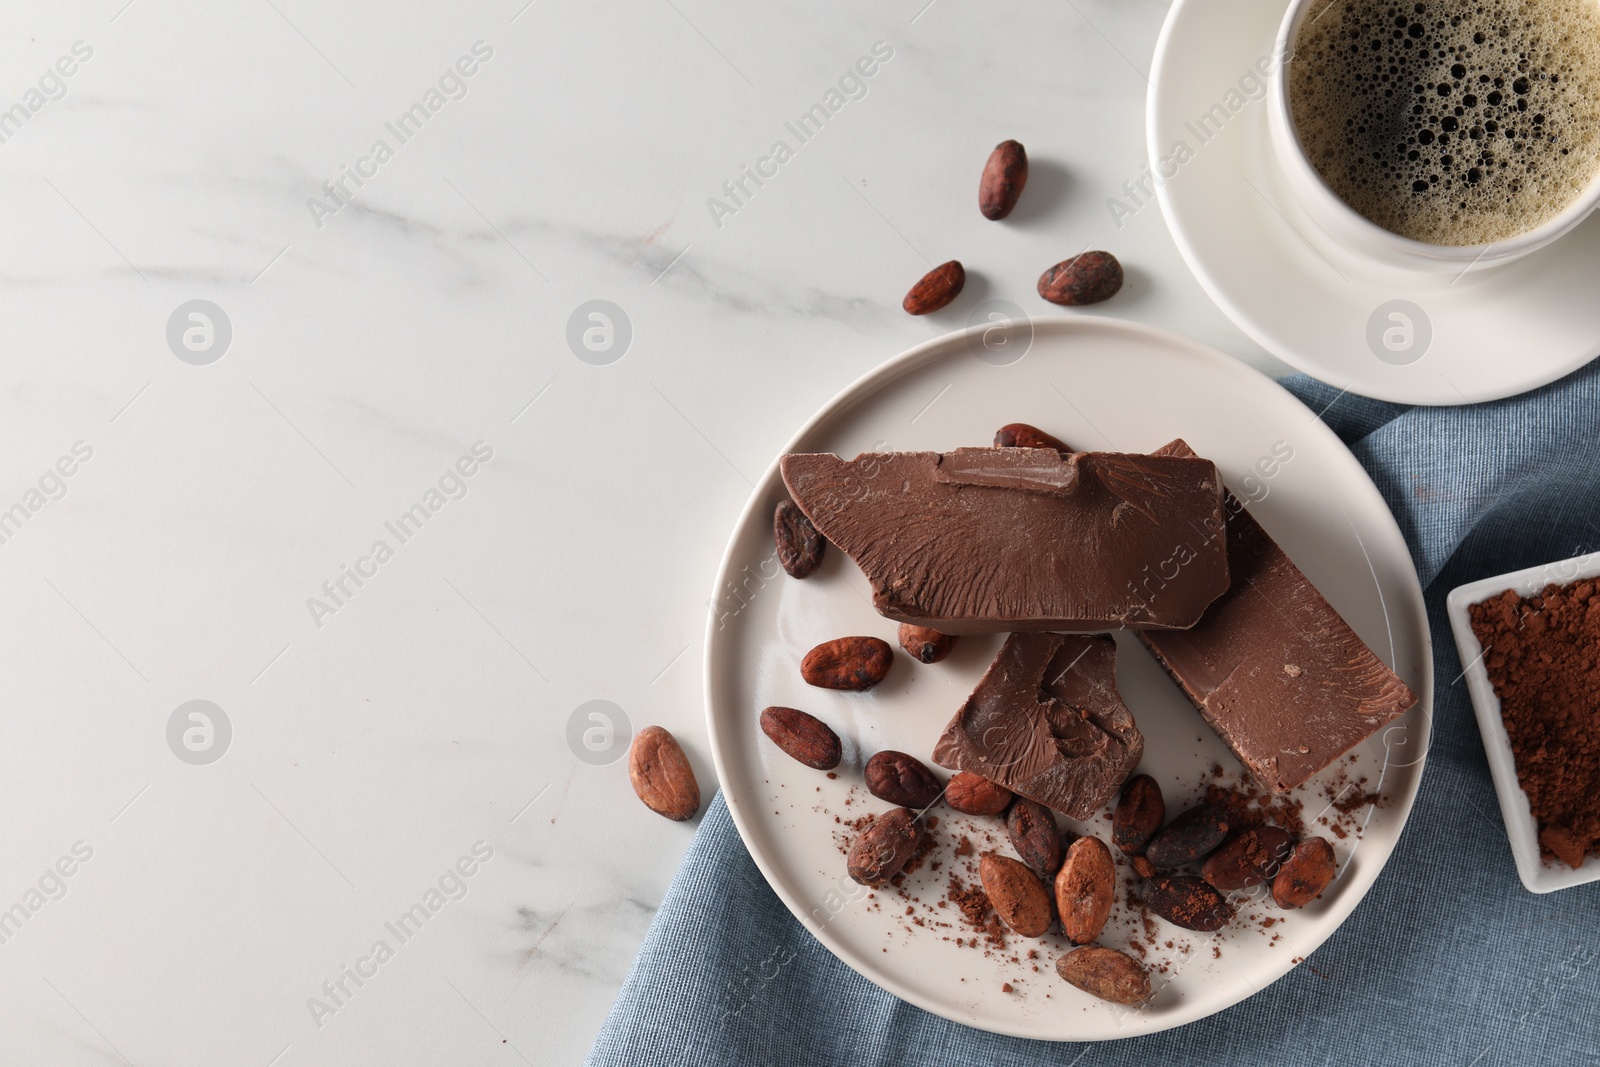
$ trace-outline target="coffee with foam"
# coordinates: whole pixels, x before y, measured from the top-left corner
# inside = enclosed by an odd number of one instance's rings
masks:
[[[1296,36],[1288,69],[1290,110],[1305,154],[1327,185],[1351,208],[1395,234],[1432,244],[1458,246],[1496,242],[1528,232],[1556,215],[1580,194],[1600,170],[1600,0],[1334,0],[1310,9]]]

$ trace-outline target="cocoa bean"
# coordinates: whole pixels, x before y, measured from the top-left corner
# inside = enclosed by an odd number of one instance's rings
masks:
[[[916,316],[928,314],[939,310],[951,303],[961,292],[965,283],[965,270],[958,260],[951,260],[931,270],[918,281],[905,296],[902,306],[907,313]]]
[[[1108,848],[1097,837],[1085,836],[1078,839],[1067,849],[1064,862],[1054,881],[1056,910],[1064,933],[1075,944],[1087,944],[1099,936],[1109,917],[1115,896],[1116,877],[1115,864]]]
[[[1117,950],[1095,946],[1078,948],[1056,960],[1056,969],[1059,976],[1076,987],[1100,999],[1117,1004],[1132,1005],[1147,1001],[1151,994],[1151,982],[1143,966],[1130,956]]]
[[[1002,921],[1019,935],[1032,938],[1042,937],[1049,928],[1053,917],[1050,896],[1044,885],[1032,870],[1016,860],[990,852],[980,856],[979,875],[986,895]]]
[[[647,726],[637,734],[630,745],[629,758],[629,778],[635,793],[653,811],[675,821],[688,821],[697,813],[700,799],[697,781],[681,747],[671,733],[659,726]]]
[[[827,543],[809,519],[792,501],[784,500],[777,505],[774,515],[774,537],[779,562],[786,572],[794,578],[805,579],[815,572],[822,560]]]
[[[797,709],[780,706],[769,706],[760,715],[760,727],[780,749],[799,762],[819,770],[830,770],[838,766],[842,757],[842,744],[837,734],[817,718]]]
[[[870,688],[883,680],[892,665],[893,653],[888,643],[876,637],[852,636],[827,641],[814,647],[803,659],[801,669],[803,680],[814,686],[838,690],[859,691]]]
[[[1000,815],[1014,799],[1011,791],[1000,785],[970,772],[959,772],[950,778],[945,787],[945,802],[956,811],[977,816]]]
[[[854,881],[872,888],[880,887],[901,871],[917,850],[924,832],[914,813],[904,808],[897,808],[877,816],[853,842],[847,857],[849,875]]]
[[[1008,836],[1013,847],[1024,863],[1047,882],[1054,878],[1061,865],[1063,857],[1063,841],[1052,812],[1043,805],[1020,795],[1012,804],[1007,817]]]
[[[938,662],[948,655],[956,639],[931,628],[905,623],[900,625],[898,632],[899,643],[912,657],[922,663],[929,664]]]
[[[1101,302],[1116,294],[1123,285],[1124,273],[1119,261],[1111,253],[1102,251],[1088,251],[1050,267],[1040,276],[1037,287],[1039,295],[1050,302],[1066,306],[1079,306]]]
[[[1066,443],[1038,428],[1024,423],[1011,423],[1000,428],[995,434],[994,447],[1051,448],[1063,453],[1069,453],[1073,451]]]
[[[1014,140],[1007,140],[996,146],[987,161],[980,180],[979,200],[980,210],[986,219],[997,220],[1007,217],[1014,208],[1025,186],[1028,175],[1028,162],[1024,145]]]
[[[1235,913],[1221,893],[1200,878],[1188,875],[1167,875],[1158,873],[1145,883],[1145,904],[1154,912],[1175,925],[1200,932],[1212,932],[1227,924]]]
[[[1133,855],[1143,849],[1160,828],[1165,816],[1164,800],[1158,783],[1149,775],[1137,775],[1126,783],[1113,813],[1112,840],[1119,850],[1128,855]]]
[[[865,784],[873,795],[890,803],[913,809],[924,809],[936,803],[943,789],[939,781],[926,766],[910,755],[892,750],[884,750],[873,755],[868,761],[864,770]]]
[[[1323,838],[1313,837],[1301,841],[1283,864],[1272,883],[1273,898],[1279,906],[1288,909],[1303,907],[1321,895],[1337,874],[1337,861],[1331,844]]]
[[[1171,868],[1199,861],[1219,846],[1227,838],[1230,827],[1224,812],[1210,804],[1201,804],[1180,814],[1169,824],[1158,832],[1145,849],[1145,854],[1157,868]]]
[[[1210,855],[1202,866],[1202,877],[1213,886],[1226,893],[1272,882],[1292,850],[1294,842],[1290,834],[1275,826],[1264,826],[1235,836]]]

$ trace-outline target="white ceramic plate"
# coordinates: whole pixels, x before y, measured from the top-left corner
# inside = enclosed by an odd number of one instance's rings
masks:
[[[1537,823],[1517,777],[1510,740],[1501,715],[1501,706],[1483,663],[1484,651],[1471,626],[1467,608],[1513,589],[1519,596],[1533,596],[1550,584],[1565,585],[1583,579],[1600,577],[1600,553],[1592,553],[1559,562],[1530,568],[1466,584],[1453,590],[1447,598],[1447,612],[1466,678],[1519,876],[1526,888],[1533,893],[1546,893],[1600,880],[1600,855],[1591,855],[1576,871],[1560,863],[1545,864],[1541,859]]]
[[[804,685],[797,668],[805,652],[823,640],[856,633],[894,639],[896,627],[873,612],[861,571],[834,548],[811,579],[794,581],[775,564],[771,516],[784,491],[774,463],[762,479],[732,536],[719,576],[707,640],[706,681],[711,746],[725,798],[751,855],[786,906],[840,959],[891,993],[957,1022],[1001,1033],[1051,1040],[1111,1039],[1160,1030],[1209,1015],[1267,986],[1332,934],[1376,879],[1408,816],[1427,746],[1431,683],[1428,629],[1420,588],[1402,537],[1375,488],[1348,451],[1317,417],[1267,377],[1207,347],[1155,330],[1102,317],[1036,321],[1031,350],[1013,363],[995,366],[973,331],[932,341],[893,359],[845,390],[799,431],[787,451],[943,450],[990,442],[996,428],[1011,421],[1032,422],[1082,447],[1148,452],[1178,435],[1219,465],[1230,488],[1257,499],[1253,511],[1350,623],[1419,694],[1420,705],[1356,750],[1351,775],[1367,777],[1384,799],[1364,813],[1366,832],[1336,842],[1342,873],[1323,898],[1265,932],[1242,922],[1213,941],[1173,926],[1159,991],[1144,1009],[1117,1008],[1081,993],[1054,976],[1052,963],[1067,947],[1057,934],[1039,944],[1038,972],[954,943],[967,930],[912,927],[894,893],[870,898],[847,877],[835,815],[847,818],[886,809],[858,786],[864,757],[886,747],[928,759],[935,739],[998,650],[999,637],[963,638],[946,661],[926,667],[898,651],[888,679],[866,694],[828,692]],[[1141,770],[1158,778],[1175,813],[1214,763],[1236,771],[1239,765],[1137,641],[1119,634],[1118,683],[1147,740]],[[803,708],[832,725],[846,742],[846,759],[832,780],[779,752],[758,728],[759,711],[773,703]],[[934,902],[950,873],[952,833],[999,822],[958,816],[940,805],[941,871],[922,868],[907,881],[908,891]],[[1276,448],[1294,453],[1268,480],[1256,465]],[[1326,805],[1321,777],[1303,789],[1309,816]],[[1120,947],[1124,937],[1113,929],[1100,943]],[[1085,828],[1108,837],[1102,822]]]
[[[1155,51],[1147,111],[1147,138],[1154,172],[1165,158],[1171,178],[1156,191],[1175,241],[1203,288],[1243,331],[1288,364],[1354,393],[1407,403],[1450,404],[1482,401],[1520,393],[1573,371],[1600,354],[1600,302],[1592,298],[1592,265],[1600,255],[1600,214],[1553,244],[1516,262],[1452,279],[1376,268],[1332,247],[1291,196],[1269,146],[1266,93],[1257,91],[1259,71],[1268,69],[1286,0],[1174,0]],[[1221,109],[1203,126],[1199,120],[1215,107]]]

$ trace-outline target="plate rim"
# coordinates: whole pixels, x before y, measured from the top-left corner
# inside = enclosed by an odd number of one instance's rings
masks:
[[[980,324],[923,341],[864,372],[824,403],[791,435],[763,471],[732,527],[717,568],[706,623],[702,675],[707,735],[719,789],[743,846],[769,888],[801,927],[855,974],[894,997],[951,1022],[991,1033],[1032,1040],[1097,1042],[1121,1040],[1166,1031],[1204,1019],[1244,1001],[1277,981],[1298,965],[1288,958],[1264,972],[1264,983],[1246,982],[1248,992],[1203,1014],[1178,1018],[1152,1029],[1098,1038],[1079,1037],[1049,1038],[1024,1029],[974,1023],[951,1016],[947,1007],[904,987],[890,976],[883,981],[858,969],[827,927],[814,928],[751,841],[753,833],[741,803],[725,786],[731,780],[724,758],[726,740],[717,728],[716,678],[721,663],[717,629],[716,597],[730,578],[738,537],[765,496],[784,456],[820,424],[926,363],[969,346],[988,326]],[[1410,563],[1402,590],[1410,598],[1422,630],[1422,674],[1414,688],[1418,695],[1417,723],[1423,734],[1422,754],[1416,762],[1413,788],[1389,805],[1397,816],[1396,845],[1410,818],[1433,739],[1434,675],[1432,630],[1419,578],[1396,520],[1370,476],[1326,423],[1272,377],[1194,338],[1133,321],[1107,316],[1048,316],[1030,319],[1035,345],[1041,335],[1103,330],[1129,334],[1186,351],[1227,372],[1258,376],[1309,416],[1308,426],[1345,454],[1361,474],[1357,491],[1368,495],[1404,547]],[[1344,905],[1336,922],[1309,951],[1313,951],[1340,929],[1366,897],[1394,854],[1393,846],[1359,895]]]
[[[1175,217],[1172,200],[1165,183],[1156,183],[1155,194],[1166,228],[1188,269],[1210,299],[1238,329],[1272,355],[1302,373],[1324,381],[1331,368],[1310,365],[1291,344],[1265,330],[1227,294],[1197,252],[1192,238]],[[1403,385],[1393,390],[1371,390],[1347,386],[1348,391],[1382,401],[1423,406],[1450,406],[1462,403],[1479,403],[1520,395],[1556,381],[1600,359],[1600,334],[1587,354],[1568,364],[1529,378],[1510,388],[1469,389],[1454,396],[1434,396],[1410,391]],[[1152,56],[1145,110],[1145,149],[1150,167],[1155,171],[1162,156],[1158,141],[1157,99],[1161,92],[1176,25],[1190,7],[1198,5],[1199,0],[1173,0],[1160,30]],[[1530,260],[1550,251],[1549,247],[1526,257]],[[1259,121],[1264,127],[1268,121],[1264,112]]]

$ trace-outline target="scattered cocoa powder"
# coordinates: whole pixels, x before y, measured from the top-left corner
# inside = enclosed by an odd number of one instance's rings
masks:
[[[869,814],[850,819],[843,819],[839,816],[835,816],[836,829],[833,834],[835,845],[841,855],[848,855],[851,846],[856,838],[872,823],[874,816]]]
[[[1577,868],[1588,854],[1600,852],[1600,587],[1591,579],[1564,586],[1550,585],[1533,597],[1522,597],[1511,591],[1468,608],[1473,630],[1484,650],[1483,664],[1501,703],[1502,718],[1511,742],[1518,779],[1540,828],[1541,852]]]
[[[1300,803],[1288,795],[1274,794],[1261,788],[1248,779],[1241,779],[1233,784],[1208,784],[1204,796],[1208,803],[1219,808],[1227,815],[1230,829],[1237,832],[1270,824],[1276,825],[1299,837],[1305,832],[1304,816]]]
[[[947,899],[956,905],[969,925],[982,929],[990,908],[988,897],[980,886],[975,885],[970,887],[964,885],[953,872],[948,880]]]
[[[900,872],[891,879],[891,884],[898,887],[904,884],[906,876],[913,874],[923,865],[929,855],[938,845],[938,841],[933,833],[923,833],[915,850]]]
[[[1370,805],[1378,804],[1383,798],[1378,794],[1369,792],[1354,787],[1343,792],[1332,801],[1333,807],[1343,814],[1351,814]],[[1366,781],[1363,777],[1357,785],[1364,785]]]

